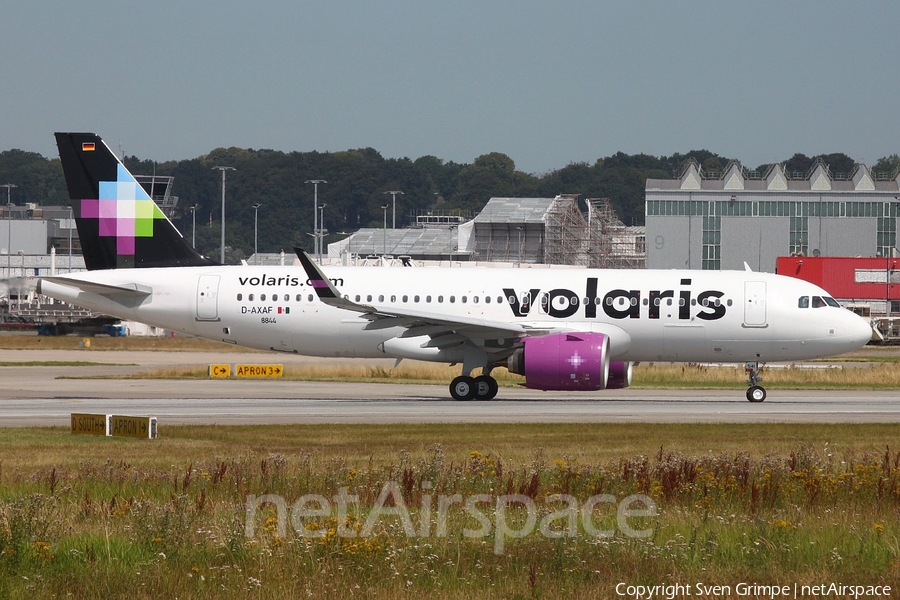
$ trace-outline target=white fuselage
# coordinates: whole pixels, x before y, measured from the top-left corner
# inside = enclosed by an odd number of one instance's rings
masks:
[[[389,311],[428,313],[444,319],[463,318],[522,325],[538,330],[602,332],[609,336],[611,359],[627,361],[744,362],[792,361],[840,354],[861,347],[872,333],[869,324],[848,310],[832,306],[802,308],[801,297],[827,297],[827,292],[807,282],[777,275],[744,271],[711,271],[473,268],[328,267],[322,270],[344,297],[361,304]],[[197,336],[248,347],[326,357],[397,357],[454,362],[459,358],[451,352],[422,347],[428,338],[402,337],[405,327],[365,328],[371,323],[359,313],[322,304],[301,267],[226,266],[210,267],[132,269],[94,271],[41,282],[43,294],[107,314]],[[143,297],[102,294],[89,287],[79,288],[79,281],[146,290]]]

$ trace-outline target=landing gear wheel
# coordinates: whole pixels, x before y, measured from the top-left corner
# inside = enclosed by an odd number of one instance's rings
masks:
[[[499,387],[496,381],[492,376],[485,375],[474,378],[475,392],[475,398],[478,400],[491,400],[497,395]]]
[[[759,403],[764,401],[766,397],[766,392],[763,387],[758,385],[754,385],[749,388],[746,395],[748,400],[755,403]]]
[[[464,401],[472,400],[476,395],[476,388],[475,381],[472,377],[464,376],[460,376],[453,379],[450,385],[450,391],[451,395],[455,400]]]

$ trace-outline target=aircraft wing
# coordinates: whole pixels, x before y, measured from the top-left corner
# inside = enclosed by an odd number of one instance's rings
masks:
[[[401,338],[428,336],[432,339],[424,347],[446,348],[469,342],[483,349],[492,352],[515,346],[515,342],[526,337],[543,335],[560,329],[538,328],[523,324],[460,316],[450,318],[433,312],[411,310],[398,307],[375,306],[354,302],[343,296],[306,253],[301,248],[294,249],[309,278],[311,284],[322,302],[328,305],[360,313],[362,317],[370,321],[366,329],[382,329],[401,327],[406,329]]]

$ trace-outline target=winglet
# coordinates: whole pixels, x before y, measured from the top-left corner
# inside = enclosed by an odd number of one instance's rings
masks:
[[[353,302],[343,297],[340,292],[324,274],[318,266],[312,260],[304,250],[295,247],[294,250],[309,279],[309,283],[313,288],[321,301],[328,305],[355,311],[360,312],[372,312],[371,308]]]

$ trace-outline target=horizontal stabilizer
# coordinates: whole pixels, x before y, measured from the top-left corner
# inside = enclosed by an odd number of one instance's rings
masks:
[[[62,277],[42,277],[40,281],[47,281],[71,287],[102,296],[121,295],[140,297],[145,297],[152,294],[152,288],[138,284],[126,284],[118,286],[97,283]]]

